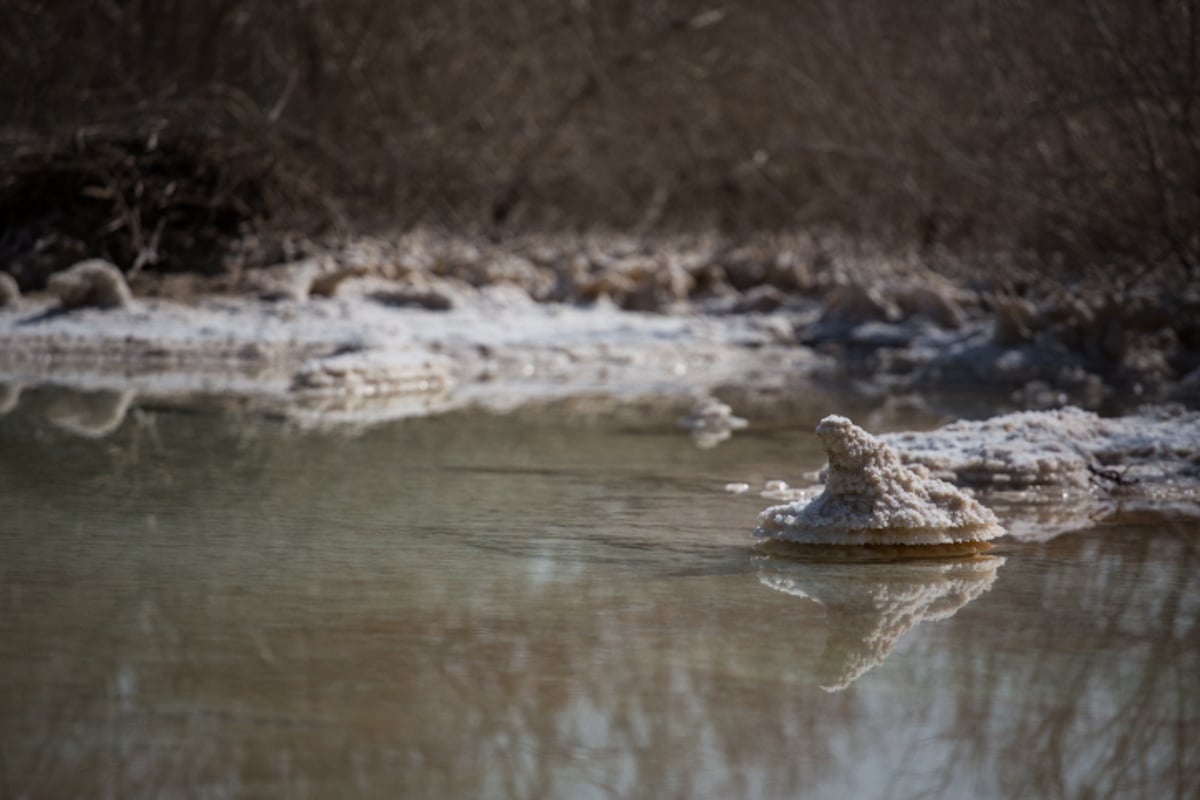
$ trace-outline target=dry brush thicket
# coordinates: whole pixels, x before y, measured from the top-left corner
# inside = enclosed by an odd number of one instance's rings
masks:
[[[601,227],[634,231],[716,229],[732,234],[765,230],[821,230],[887,244],[1060,255],[1078,270],[1102,260],[1200,265],[1200,0],[1116,0],[892,3],[875,0],[767,0],[749,5],[690,0],[490,3],[477,0],[106,0],[94,3],[10,0],[0,44],[0,107],[5,108],[0,157],[0,254],[11,256],[55,223],[33,216],[26,194],[51,192],[36,208],[83,206],[95,231],[124,236],[133,261],[153,236],[196,226],[195,211],[222,236],[272,213],[313,224],[440,225],[495,235],[526,229]],[[174,200],[195,189],[195,203]]]

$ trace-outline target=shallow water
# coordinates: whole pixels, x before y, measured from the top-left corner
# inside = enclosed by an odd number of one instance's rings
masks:
[[[755,554],[748,536],[765,499],[721,491],[726,482],[793,479],[823,463],[811,427],[828,408],[800,404],[710,450],[697,449],[669,414],[647,418],[598,405],[588,412],[558,408],[500,416],[462,413],[394,424],[353,435],[302,431],[281,423],[172,409],[131,411],[105,438],[86,438],[21,412],[0,419],[0,797],[964,797],[1195,797],[1200,788],[1200,528],[1195,521],[1145,517],[1115,521],[1034,544],[1004,543],[977,559],[867,563],[801,562]],[[879,412],[874,430],[913,426],[913,417]]]

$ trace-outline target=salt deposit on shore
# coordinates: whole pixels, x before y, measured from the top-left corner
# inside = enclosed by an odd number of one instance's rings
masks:
[[[764,496],[793,501],[765,510],[756,533],[764,539],[814,544],[916,544],[924,535],[924,520],[940,520],[942,525],[965,527],[967,542],[982,520],[977,500],[945,492],[952,484],[973,491],[990,506],[1009,535],[1016,540],[1043,540],[1090,525],[1118,513],[1136,514],[1145,511],[1200,516],[1200,414],[1174,406],[1158,406],[1125,417],[1105,418],[1076,408],[1007,414],[980,421],[960,421],[932,431],[895,433],[874,438],[837,416],[822,422],[830,464],[823,493],[814,499],[818,486],[791,487]],[[912,486],[936,488],[926,497],[912,491]],[[938,510],[946,502],[954,506],[951,511]],[[982,530],[995,532],[984,520]]]
[[[665,359],[668,373],[696,368],[695,360],[746,360],[725,373],[760,380],[771,374],[854,381],[859,390],[884,396],[908,391],[985,391],[1010,407],[1099,406],[1119,398],[1200,403],[1200,291],[1165,268],[1131,282],[1124,273],[1100,270],[1083,285],[1065,288],[1036,271],[1001,262],[959,263],[908,253],[880,253],[802,233],[733,239],[711,233],[637,238],[611,234],[531,234],[497,242],[417,229],[389,239],[288,240],[282,248],[249,236],[227,255],[218,274],[132,272],[132,320],[121,326],[122,311],[65,313],[35,285],[22,285],[0,301],[0,376],[28,371],[29,361],[54,362],[54,379],[69,381],[69,362],[119,362],[128,374],[173,367],[218,379],[215,361],[241,372],[281,369],[285,386],[304,361],[351,347],[425,349],[453,353],[457,384],[474,375],[503,380],[507,370],[573,383],[590,366],[599,371],[582,382],[653,379],[651,373],[620,369],[631,361]],[[688,379],[687,389],[706,389],[706,381]],[[762,347],[777,351],[773,358],[757,358]]]
[[[780,346],[770,325],[757,318],[630,314],[605,303],[584,307],[536,303],[511,286],[455,289],[453,305],[443,310],[395,306],[376,301],[377,285],[366,282],[335,297],[265,303],[257,298],[205,296],[186,303],[157,299],[137,299],[130,308],[59,311],[53,300],[25,299],[18,307],[0,310],[0,383],[21,385],[53,383],[85,390],[132,390],[142,396],[239,395],[276,413],[316,419],[316,409],[336,409],[338,420],[373,421],[470,405],[504,409],[529,401],[590,392],[697,394],[729,382],[776,383],[809,375],[823,360],[806,349]]]
[[[1004,520],[1014,538],[1040,539],[1089,524],[1119,511],[1131,513],[1146,509],[1200,514],[1200,413],[1173,406],[1158,406],[1124,417],[1106,418],[1075,408],[1007,414],[982,421],[961,421],[930,432],[888,434],[879,438],[894,448],[904,463],[929,469],[935,476],[985,492],[995,507],[1010,509]]]
[[[130,281],[134,296],[82,308],[44,291],[10,291],[0,305],[0,414],[22,403],[23,388],[48,384],[123,397],[119,411],[146,399],[233,398],[240,409],[293,419],[305,425],[360,425],[472,406],[501,410],[525,404],[585,395],[702,397],[734,385],[754,394],[822,381],[854,384],[855,392],[882,398],[966,386],[995,406],[1063,405],[1072,396],[1094,405],[1123,391],[1126,397],[1173,397],[1200,405],[1200,303],[1193,286],[1171,291],[1160,282],[1118,287],[1113,297],[1088,289],[1077,297],[1042,289],[957,282],[914,260],[832,255],[808,239],[779,237],[738,244],[710,235],[645,242],[617,237],[531,237],[495,245],[418,232],[390,242],[363,239],[301,248],[276,267],[233,262],[218,276],[137,273]],[[1156,411],[1116,420],[1066,410],[948,427],[935,433],[883,437],[905,465],[921,465],[943,480],[984,490],[997,509],[1039,509],[1036,519],[1003,518],[1014,536],[1048,535],[1123,507],[1195,507],[1200,424],[1194,411]],[[715,445],[743,424],[723,403],[714,400],[694,410],[685,423],[701,445]],[[812,496],[811,485],[768,489],[778,501]]]

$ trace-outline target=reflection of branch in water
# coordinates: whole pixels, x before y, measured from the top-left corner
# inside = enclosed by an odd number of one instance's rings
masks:
[[[817,669],[820,686],[827,691],[842,691],[871,669],[884,661],[905,633],[923,621],[946,619],[990,588],[1005,558],[993,556],[976,556],[952,560],[901,561],[888,563],[839,563],[786,560],[768,556],[755,558],[760,582],[776,590],[813,600],[827,608],[830,633]]]
[[[1033,624],[1011,628],[1004,653],[1027,653],[1029,657],[1016,661],[1000,653],[986,668],[1000,679],[959,698],[958,724],[983,728],[990,720],[1007,719],[1005,737],[999,744],[966,737],[954,742],[956,763],[1026,763],[1022,770],[1001,770],[1004,796],[1122,797],[1127,796],[1200,797],[1200,750],[1195,747],[1196,722],[1200,719],[1200,603],[1200,549],[1194,539],[1194,522],[1189,521],[1168,532],[1147,529],[1131,533],[1113,530],[1117,540],[1099,548],[1094,537],[1076,536],[1059,539],[1055,558],[1066,566],[1042,567],[1038,579],[1027,583],[1031,605],[1055,611]],[[1033,713],[1013,715],[1010,710],[1014,697]],[[985,626],[1002,607],[992,606],[981,614]],[[1028,761],[1030,751],[1040,755]]]

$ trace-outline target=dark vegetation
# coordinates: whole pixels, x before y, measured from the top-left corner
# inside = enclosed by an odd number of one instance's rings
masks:
[[[1181,265],[1194,277],[1200,262],[1200,0],[958,1],[774,0],[742,5],[680,0],[594,2],[442,0],[8,0],[0,47],[0,259],[27,285],[81,253],[108,256],[124,269],[214,269],[212,254],[241,233],[264,226],[309,232],[436,225],[493,237],[537,229],[609,228],[642,233],[715,228],[733,236],[768,230],[825,231],[886,246],[1026,255],[1077,275],[1098,264]]]

